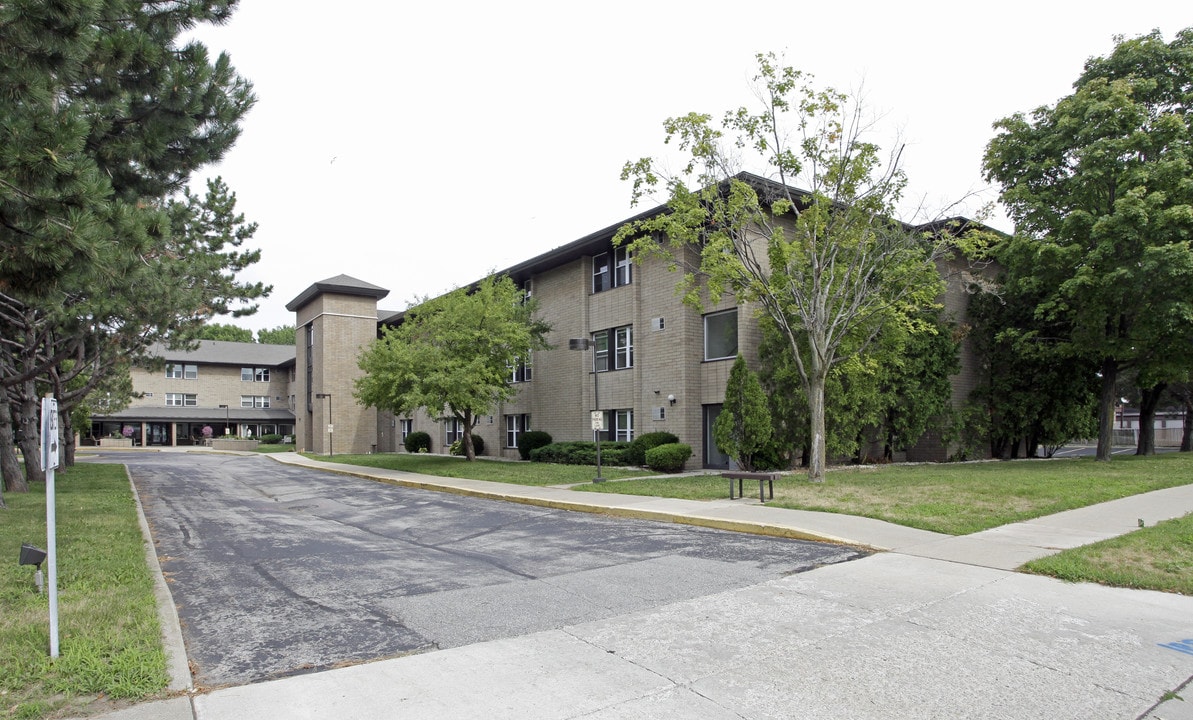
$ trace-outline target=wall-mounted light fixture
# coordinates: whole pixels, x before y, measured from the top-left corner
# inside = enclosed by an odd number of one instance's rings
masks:
[[[674,406],[676,402],[676,397],[674,394],[670,394],[666,397],[670,405]]]

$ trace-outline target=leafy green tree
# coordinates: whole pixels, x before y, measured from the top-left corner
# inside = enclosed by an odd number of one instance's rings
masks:
[[[779,66],[774,55],[759,55],[756,93],[762,104],[754,111],[744,107],[726,113],[718,128],[709,114],[692,113],[665,121],[666,138],[686,157],[680,171],[672,175],[651,157],[626,164],[621,177],[633,180],[634,203],[660,184],[668,197],[666,211],[647,215],[621,227],[614,241],[629,244],[638,260],[661,255],[684,273],[679,289],[691,305],[732,292],[740,302],[754,303],[773,320],[787,342],[786,353],[794,361],[809,408],[809,479],[818,482],[824,479],[826,456],[825,390],[832,369],[850,359],[844,348],[862,353],[888,323],[915,317],[914,311],[933,306],[943,287],[935,262],[949,250],[943,238],[916,230],[891,219],[906,183],[897,152],[884,163],[880,148],[865,139],[867,129],[859,109],[847,107],[848,98],[834,90],[816,90],[793,68]],[[757,152],[776,182],[737,172],[736,159],[744,151]],[[805,193],[788,184],[799,179],[809,188]]]
[[[1046,456],[1069,440],[1091,436],[1096,432],[1097,364],[1078,352],[1068,340],[1068,326],[1062,322],[1040,322],[1034,315],[1043,289],[1026,273],[1019,271],[1016,265],[1024,259],[1003,253],[1000,258],[1007,271],[1001,279],[1001,294],[975,297],[969,307],[972,347],[979,364],[979,383],[967,401],[982,419],[979,432],[987,443],[991,457],[1017,457],[1021,446],[1026,457],[1034,457],[1042,446]]]
[[[231,324],[217,323],[209,323],[202,326],[196,334],[196,339],[220,341],[241,342],[249,343],[253,342],[253,332],[246,328],[242,328]]]
[[[1112,426],[1120,372],[1138,365],[1143,354],[1161,338],[1172,335],[1186,336],[1193,321],[1193,250],[1193,186],[1188,177],[1193,161],[1193,53],[1193,29],[1185,29],[1166,45],[1158,31],[1130,40],[1118,38],[1111,55],[1089,59],[1071,94],[1054,104],[999,120],[985,156],[985,177],[1002,185],[1002,200],[1016,225],[1016,251],[1031,258],[1023,267],[1045,291],[1033,312],[1036,321],[1065,324],[1074,353],[1097,361],[1100,378],[1097,459],[1111,459]]]
[[[270,329],[260,329],[257,333],[257,342],[263,344],[294,346],[296,339],[296,328],[292,325],[285,325]]]
[[[722,409],[713,426],[713,437],[718,449],[731,457],[745,470],[752,471],[756,468],[753,461],[756,453],[765,447],[770,438],[772,430],[771,419],[763,389],[756,374],[748,368],[743,355],[739,353],[729,373]]]
[[[354,396],[363,404],[403,415],[422,407],[435,417],[442,414],[460,421],[464,429],[463,444],[468,461],[476,459],[471,430],[477,418],[518,393],[517,387],[510,384],[510,368],[529,359],[530,352],[547,348],[545,337],[550,327],[534,317],[537,306],[508,276],[489,276],[472,288],[463,288],[424,302],[408,311],[397,328],[383,327],[381,336],[363,352],[358,362],[365,375],[356,381]]]
[[[883,456],[890,461],[895,451],[907,449],[919,441],[930,429],[939,428],[946,422],[951,408],[952,392],[951,377],[960,371],[960,329],[934,312],[925,312],[914,326],[918,331],[908,332],[908,324],[891,324],[885,330],[872,351],[880,376],[881,410],[879,426],[883,434]]]

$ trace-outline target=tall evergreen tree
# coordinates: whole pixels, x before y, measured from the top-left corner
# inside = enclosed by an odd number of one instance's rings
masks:
[[[182,34],[201,23],[227,21],[236,0],[180,0],[168,3],[145,3],[134,0],[17,0],[0,4],[0,339],[0,417],[7,417],[16,400],[22,429],[28,422],[29,383],[84,349],[93,332],[117,334],[119,347],[134,355],[155,339],[185,340],[212,314],[253,312],[254,306],[232,308],[266,294],[264,285],[237,283],[235,273],[257,259],[257,253],[236,250],[253,230],[233,213],[235,198],[221,182],[209,187],[206,196],[176,198],[196,169],[220,159],[238,137],[240,120],[254,102],[250,84],[236,74],[226,54],[212,61],[202,43],[182,41]],[[6,456],[3,463],[5,484],[14,482]],[[0,423],[0,445],[6,444],[5,423]]]
[[[754,471],[754,455],[764,448],[770,439],[772,431],[771,419],[765,395],[757,375],[749,369],[742,355],[738,354],[728,377],[722,409],[713,426],[713,437],[718,449],[733,458],[743,470]]]

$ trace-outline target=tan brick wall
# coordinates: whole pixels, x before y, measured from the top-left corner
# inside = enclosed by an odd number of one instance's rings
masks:
[[[240,407],[241,396],[269,396],[272,408],[287,409],[290,386],[287,371],[270,368],[270,382],[247,382],[241,380],[241,366],[206,364],[197,365],[198,377],[194,379],[165,378],[165,369],[149,370],[142,368],[132,368],[131,375],[134,391],[152,395],[133,399],[130,407],[165,407],[166,393],[196,394],[197,408],[217,408],[221,404],[226,404],[234,408]]]
[[[354,382],[361,372],[357,363],[361,350],[377,337],[376,300],[371,297],[325,294],[316,297],[297,311],[296,318],[296,434],[300,449],[317,453],[369,453],[379,441],[376,411],[362,406],[353,398]],[[311,388],[306,387],[306,326],[314,328],[314,371]],[[315,398],[318,393],[330,393],[330,400]],[[326,432],[328,424],[333,425],[333,433]]]

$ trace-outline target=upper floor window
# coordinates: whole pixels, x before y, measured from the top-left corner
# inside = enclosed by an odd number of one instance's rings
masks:
[[[270,378],[270,368],[242,367],[241,376],[241,380],[245,382],[269,382]]]
[[[250,408],[270,408],[270,396],[246,396],[242,395],[240,398],[240,403],[241,407]]]
[[[197,394],[170,393],[165,393],[165,405],[176,407],[192,407],[197,406]]]
[[[198,374],[196,365],[190,364],[167,364],[165,377],[173,379],[196,379]]]
[[[737,308],[704,316],[704,360],[713,360],[735,358],[738,352],[738,319]]]
[[[592,341],[594,345],[594,371],[603,372],[612,369],[627,369],[633,367],[633,349],[632,326],[623,326],[615,329],[598,331],[592,334]],[[610,341],[612,337],[612,352],[611,354]]]
[[[608,253],[601,253],[593,257],[593,277],[592,292],[596,293],[616,287],[627,285],[632,282],[632,255],[627,247],[619,247]]]
[[[525,382],[532,380],[533,371],[531,356],[529,352],[525,356],[516,358],[513,363],[507,363],[507,367],[510,372],[510,383]]]

